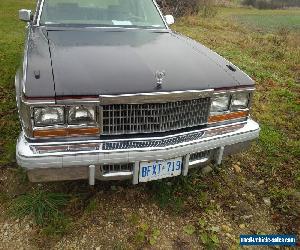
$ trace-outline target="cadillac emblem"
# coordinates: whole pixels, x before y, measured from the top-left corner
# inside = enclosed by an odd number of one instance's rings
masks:
[[[161,89],[162,87],[164,78],[166,75],[165,71],[156,71],[156,89]]]

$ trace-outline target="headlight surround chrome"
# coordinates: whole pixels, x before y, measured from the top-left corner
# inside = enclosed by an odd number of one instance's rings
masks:
[[[29,114],[27,120],[23,122],[26,134],[30,138],[53,138],[57,137],[63,138],[67,137],[92,136],[97,136],[101,134],[101,131],[98,119],[99,119],[99,114],[97,105],[89,104],[67,105],[57,105],[54,103],[43,103],[37,104],[33,102],[29,104],[22,102],[21,106],[27,108],[26,111],[23,107],[22,112]]]
[[[217,95],[213,96],[211,106],[210,112],[213,114],[216,113],[221,113],[229,111],[230,101],[230,95],[228,94],[219,94],[221,95]]]
[[[67,120],[69,125],[85,125],[92,126],[96,125],[96,108],[93,106],[86,106],[80,105],[82,106],[72,106],[68,107],[68,115]]]
[[[250,95],[248,92],[240,92],[236,93],[233,93],[231,99],[231,110],[234,111],[243,110],[248,108],[249,101]]]
[[[245,90],[232,90],[221,92],[216,92],[212,98],[210,114],[208,120],[209,124],[226,122],[230,120],[245,119],[249,116],[249,109],[250,107],[253,89],[247,89]]]
[[[64,125],[65,121],[64,116],[64,107],[48,106],[46,107],[40,107],[34,108],[33,112],[33,116],[34,124],[36,127],[44,127],[49,126]]]

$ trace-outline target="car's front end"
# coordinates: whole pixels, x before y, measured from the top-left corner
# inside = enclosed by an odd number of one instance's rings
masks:
[[[116,180],[131,179],[133,184],[182,175],[187,175],[190,168],[203,166],[211,162],[220,164],[225,156],[246,149],[259,135],[259,125],[250,118],[251,102],[254,90],[254,82],[244,73],[225,59],[201,45],[166,28],[160,28],[156,23],[152,28],[127,27],[130,21],[112,21],[117,27],[106,27],[58,25],[52,22],[37,23],[30,28],[25,53],[23,68],[16,76],[17,102],[23,130],[17,142],[17,160],[19,165],[26,169],[30,180],[34,182],[88,179],[91,185],[95,183],[95,179],[104,180]],[[51,0],[44,0],[50,3],[47,18],[57,7],[57,2],[51,7]],[[75,7],[91,13],[95,12],[95,8],[84,6]]]
[[[213,162],[220,164],[224,156],[241,151],[249,146],[251,141],[257,138],[259,133],[259,126],[248,116],[253,88],[243,88],[241,89],[193,91],[110,96],[95,98],[71,100],[63,100],[59,102],[47,103],[34,100],[22,104],[30,115],[24,115],[28,120],[23,122],[30,124],[28,128],[34,140],[27,139],[24,131],[20,134],[17,147],[17,158],[19,165],[27,169],[31,181],[37,182],[48,181],[89,179],[92,184],[95,179],[106,180],[114,180],[131,179],[135,185],[142,181],[149,181],[163,176],[142,173],[141,163],[146,162],[152,166],[154,162],[179,160],[183,164],[178,168],[179,172],[171,171],[169,176],[165,173],[166,177],[180,174],[187,175],[189,169]],[[153,167],[146,170],[153,171]]]

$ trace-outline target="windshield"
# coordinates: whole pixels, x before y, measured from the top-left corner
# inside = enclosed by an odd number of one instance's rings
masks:
[[[40,25],[70,25],[99,26],[117,26],[155,28],[165,28],[165,25],[157,9],[152,0],[45,0],[40,21]]]

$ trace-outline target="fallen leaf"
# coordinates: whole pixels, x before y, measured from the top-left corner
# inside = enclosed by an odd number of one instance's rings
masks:
[[[234,166],[233,164],[234,171],[237,173],[241,173],[241,169],[239,165],[235,164]]]
[[[223,231],[227,232],[231,232],[232,230],[229,226],[225,225],[223,225],[221,226]]]

